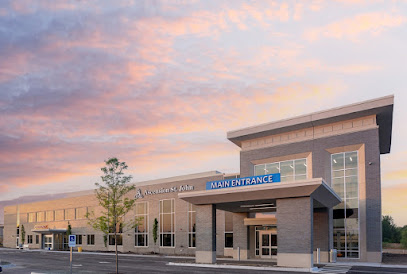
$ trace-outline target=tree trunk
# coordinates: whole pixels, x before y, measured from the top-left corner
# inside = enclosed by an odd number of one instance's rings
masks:
[[[120,273],[118,271],[118,253],[117,242],[117,238],[116,229],[115,231],[115,235],[114,233],[115,239],[115,246],[116,262],[116,274]]]

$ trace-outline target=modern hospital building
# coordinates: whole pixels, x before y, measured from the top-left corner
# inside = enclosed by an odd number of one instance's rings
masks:
[[[197,263],[215,263],[217,257],[227,256],[242,260],[251,259],[275,260],[278,266],[301,267],[312,267],[316,260],[316,249],[320,249],[320,262],[328,262],[330,249],[337,249],[338,261],[382,262],[381,201],[381,180],[380,155],[390,153],[391,143],[394,96],[380,98],[279,121],[254,126],[228,132],[226,138],[240,148],[240,174],[225,174],[214,171],[136,183],[136,188],[130,197],[136,199],[136,206],[127,218],[142,217],[137,229],[122,231],[118,240],[119,251],[147,254],[152,253],[195,256]],[[65,236],[69,222],[73,234],[77,235],[77,245],[88,251],[114,250],[114,238],[93,230],[84,215],[88,212],[101,213],[95,194],[91,190],[88,194],[75,197],[5,207],[4,236],[4,246],[15,248],[21,244],[21,226],[25,227],[25,243],[32,249],[62,250],[66,248]],[[153,230],[157,226],[157,239],[154,243]]]

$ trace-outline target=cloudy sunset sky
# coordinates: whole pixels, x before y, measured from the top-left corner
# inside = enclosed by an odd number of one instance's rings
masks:
[[[55,1],[1,0],[0,8],[0,200],[9,200],[22,196],[92,189],[105,159],[113,155],[128,163],[134,182],[212,170],[230,173],[239,171],[239,148],[226,139],[226,131],[393,94],[395,98],[392,149],[390,154],[381,156],[382,176],[383,213],[392,215],[398,225],[407,225],[407,130],[405,123],[407,116],[407,1],[205,1]]]

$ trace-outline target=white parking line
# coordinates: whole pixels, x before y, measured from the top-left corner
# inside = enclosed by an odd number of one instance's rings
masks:
[[[105,262],[104,263],[103,261],[98,263],[102,264],[109,264],[111,262]]]

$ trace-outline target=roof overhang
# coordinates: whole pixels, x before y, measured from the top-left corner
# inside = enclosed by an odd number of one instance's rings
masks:
[[[197,205],[216,204],[218,209],[234,212],[261,212],[261,210],[256,210],[257,205],[267,204],[272,205],[278,199],[304,197],[311,197],[317,201],[317,205],[330,208],[340,203],[341,199],[334,191],[334,190],[325,183],[321,177],[307,180],[256,185],[212,190],[196,191],[185,193],[179,193],[178,197],[190,203]]]
[[[348,120],[371,115],[376,115],[376,120],[379,127],[380,149],[381,154],[390,153],[393,115],[394,95],[384,97],[358,103],[309,114],[292,118],[245,128],[227,132],[227,138],[240,147],[243,141],[302,129],[332,123]]]

